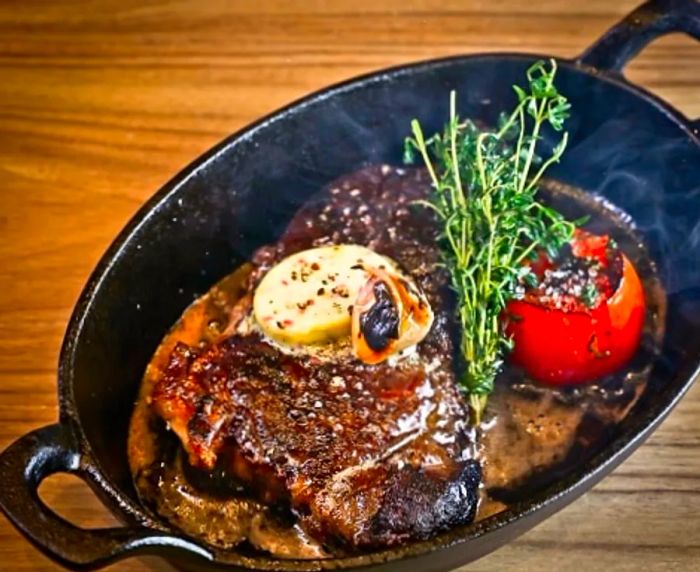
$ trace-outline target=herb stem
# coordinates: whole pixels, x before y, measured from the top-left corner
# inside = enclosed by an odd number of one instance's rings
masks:
[[[537,202],[535,198],[537,186],[546,169],[559,160],[568,142],[566,132],[541,164],[538,154],[544,126],[548,125],[556,131],[561,130],[570,106],[553,84],[557,66],[552,59],[548,68],[545,62],[537,62],[527,71],[528,89],[513,86],[519,102],[494,131],[480,129],[470,120],[461,121],[457,113],[456,92],[450,93],[448,122],[442,132],[426,140],[417,119],[411,122],[413,136],[406,140],[407,157],[413,149],[419,151],[431,179],[433,190],[428,199],[419,203],[431,209],[441,223],[441,240],[443,261],[450,274],[451,285],[457,296],[457,315],[461,328],[461,348],[466,367],[461,385],[467,394],[473,422],[479,423],[506,353],[512,346],[502,327],[502,318],[506,305],[529,272],[526,262],[537,250],[556,251],[572,237],[574,226],[554,210]],[[539,165],[533,177],[533,165]]]

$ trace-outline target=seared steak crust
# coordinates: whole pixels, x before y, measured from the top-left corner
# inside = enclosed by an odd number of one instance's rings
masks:
[[[430,535],[474,518],[480,472],[478,464],[470,459],[470,443],[465,426],[467,411],[455,383],[445,276],[439,271],[435,227],[424,209],[416,209],[409,203],[423,196],[428,187],[421,171],[374,167],[344,177],[297,213],[277,245],[258,250],[251,286],[281,257],[306,248],[335,243],[361,243],[396,260],[423,288],[436,314],[434,326],[413,357],[371,366],[352,359],[321,360],[310,355],[289,355],[262,339],[258,333],[234,334],[205,350],[178,345],[154,389],[151,403],[179,436],[192,464],[207,468],[224,466],[268,502],[288,502],[310,534],[328,544],[338,543],[350,548],[382,547]]]

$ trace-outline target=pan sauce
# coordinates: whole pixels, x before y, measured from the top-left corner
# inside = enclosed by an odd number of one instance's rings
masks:
[[[610,233],[635,265],[644,283],[647,306],[645,330],[638,354],[624,371],[592,385],[569,389],[544,388],[530,382],[514,368],[507,368],[499,378],[483,424],[475,432],[478,456],[483,468],[482,500],[476,520],[481,520],[504,509],[508,505],[551,483],[575,465],[604,447],[609,433],[634,405],[644,390],[655,351],[663,333],[665,299],[652,263],[625,215],[611,206],[580,191],[560,184],[548,183],[541,193],[552,205],[569,217],[591,216],[588,226],[593,232]],[[129,461],[139,495],[147,506],[184,533],[218,546],[261,550],[285,558],[319,558],[328,554],[295,524],[292,515],[282,507],[267,507],[250,498],[239,484],[220,472],[206,473],[189,466],[176,439],[150,410],[149,396],[153,383],[177,341],[196,346],[207,346],[227,331],[233,306],[245,295],[245,280],[251,270],[250,265],[245,265],[220,281],[191,305],[161,343],[146,371],[131,424],[128,445]]]

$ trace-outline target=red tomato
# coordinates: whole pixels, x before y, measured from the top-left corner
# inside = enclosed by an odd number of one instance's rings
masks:
[[[529,298],[511,301],[506,308],[506,331],[513,338],[514,346],[510,359],[525,370],[535,380],[551,385],[579,384],[591,381],[614,372],[627,363],[636,351],[644,322],[645,304],[642,284],[632,263],[622,254],[621,278],[615,291],[602,296],[591,310],[582,304],[569,305],[561,308]],[[605,260],[608,239],[578,232],[572,243],[573,256],[599,260]]]

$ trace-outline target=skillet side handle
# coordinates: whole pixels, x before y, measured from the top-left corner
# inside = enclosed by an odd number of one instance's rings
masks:
[[[621,73],[628,61],[638,54],[645,46],[658,37],[675,32],[683,32],[700,41],[700,3],[696,0],[650,0],[637,8],[613,27],[576,59],[579,63],[609,72]]]
[[[200,546],[181,538],[142,527],[111,528],[90,530],[78,528],[62,518],[48,508],[39,497],[37,491],[42,480],[55,473],[62,472],[81,474],[80,457],[69,428],[60,424],[55,424],[34,431],[20,438],[0,454],[0,475],[2,482],[0,489],[0,508],[8,518],[29,540],[50,557],[65,566],[74,570],[86,570],[95,569],[126,556],[149,552],[156,548],[159,555],[171,551],[211,559],[211,554]]]

